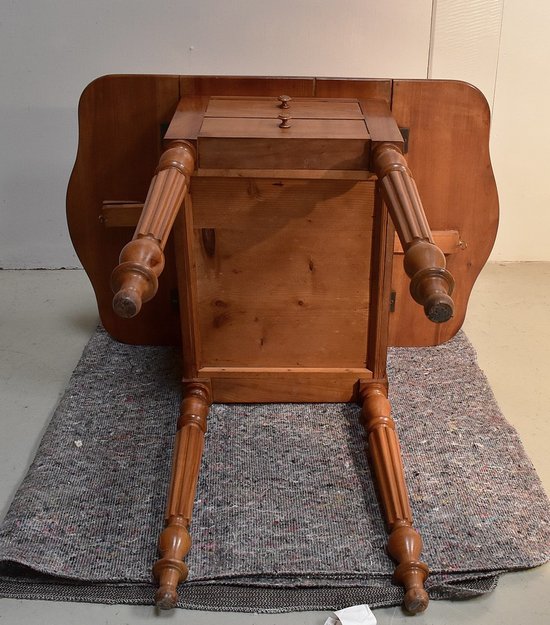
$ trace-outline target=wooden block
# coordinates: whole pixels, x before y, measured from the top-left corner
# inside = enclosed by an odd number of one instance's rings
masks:
[[[359,397],[359,379],[372,379],[372,373],[365,368],[351,369],[270,369],[260,370],[251,368],[225,369],[203,368],[200,374],[211,379],[213,398],[214,402],[344,402],[357,401]]]
[[[359,139],[368,140],[369,136],[364,120],[304,119],[292,119],[292,126],[288,128],[281,128],[279,119],[247,118],[214,118],[210,117],[204,119],[199,135],[199,147],[203,138],[251,138],[277,140],[302,139]],[[267,143],[261,147],[267,149]]]
[[[369,135],[361,108],[357,100],[341,100],[301,98],[293,99],[288,109],[281,108],[281,102],[276,98],[220,97],[207,98],[195,95],[183,97],[165,137],[166,142],[178,139],[198,141],[198,168],[203,169],[260,169],[366,171],[368,165]],[[283,128],[279,115],[292,117]]]
[[[368,166],[368,151],[365,140],[291,139],[282,138],[276,141],[268,139],[226,139],[212,138],[200,140],[199,155],[199,167],[218,169],[238,168],[249,169],[281,169],[324,170],[328,169],[345,170],[366,170]]]
[[[356,79],[324,78],[315,78],[315,97],[348,98],[368,99],[372,98],[385,100],[388,104],[391,102],[392,90],[392,80],[388,79]]]
[[[203,96],[185,96],[180,99],[177,107],[164,138],[165,142],[181,139],[189,140],[193,141],[196,140],[203,122],[204,114],[210,98]]]
[[[371,100],[361,100],[360,104],[362,109],[370,136],[373,144],[384,142],[389,142],[397,145],[402,146],[404,142],[400,131],[392,115],[387,102],[383,100],[369,99]]]
[[[454,230],[436,231],[432,230],[432,234],[434,242],[441,250],[446,255],[451,255],[463,249],[465,244],[461,241],[460,235],[458,231]],[[394,254],[399,255],[405,254],[403,248],[396,233],[394,244]]]
[[[338,119],[354,119],[361,120],[363,116],[357,100],[303,99],[293,97],[287,109],[282,109],[280,101],[276,98],[242,98],[212,97],[205,113],[205,117],[234,118],[248,118],[252,117],[277,119],[278,115],[285,111],[289,113],[293,119],[325,119],[329,120]]]
[[[314,95],[315,85],[315,78],[290,78],[268,77],[238,76],[180,76],[180,90],[182,95],[237,96],[276,96],[287,94],[293,97],[310,97]]]
[[[134,228],[137,224],[143,208],[143,203],[124,201],[103,201],[102,206],[100,220],[106,228],[119,228],[123,227]]]

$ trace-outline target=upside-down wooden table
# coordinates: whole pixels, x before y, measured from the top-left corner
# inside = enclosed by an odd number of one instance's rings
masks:
[[[423,586],[429,569],[421,560],[422,539],[414,529],[397,437],[387,397],[386,358],[388,345],[415,346],[438,344],[454,335],[463,322],[470,290],[493,245],[498,219],[498,201],[488,153],[489,110],[482,95],[466,83],[445,81],[139,76],[105,76],[86,87],[79,108],[80,137],[78,156],[68,190],[68,221],[74,245],[94,287],[103,324],[115,339],[136,344],[183,343],[183,400],[177,428],[165,528],[159,540],[160,558],[153,569],[160,586],[155,599],[162,609],[175,606],[177,585],[187,577],[184,559],[191,546],[189,528],[210,402],[359,402],[389,535],[388,552],[397,563],[394,580],[405,587],[404,605],[411,613],[425,610],[429,600]]]

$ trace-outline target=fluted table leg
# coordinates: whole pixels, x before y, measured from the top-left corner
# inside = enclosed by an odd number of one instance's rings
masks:
[[[123,249],[120,255],[119,264],[111,274],[111,287],[115,295],[113,299],[113,308],[116,314],[124,318],[131,318],[138,314],[143,303],[148,301],[156,294],[158,287],[158,278],[163,270],[165,262],[164,251],[168,238],[179,210],[187,193],[195,164],[195,148],[186,141],[176,141],[162,154],[155,174],[151,182],[141,215],[132,240]]]
[[[185,580],[189,571],[183,561],[191,546],[189,531],[197,482],[201,461],[206,429],[206,420],[211,400],[208,387],[200,382],[190,382],[185,386],[174,449],[171,480],[166,511],[166,526],[159,538],[159,550],[161,557],[153,566],[153,574],[159,582],[159,588],[155,596],[156,605],[162,609],[172,609],[177,603],[177,585]]]
[[[381,143],[374,149],[372,165],[379,181],[379,185],[385,202],[388,208],[405,253],[404,262],[405,271],[411,280],[410,291],[414,300],[423,306],[427,317],[432,321],[438,323],[447,321],[454,315],[454,304],[451,297],[454,287],[454,279],[446,268],[446,260],[442,251],[435,245],[415,181],[404,157],[399,147],[390,143]]]
[[[388,543],[388,553],[397,563],[393,580],[405,587],[404,607],[411,613],[423,612],[427,607],[429,600],[428,595],[424,588],[424,582],[430,572],[427,565],[419,560],[422,549],[422,538],[412,526],[412,518],[399,445],[394,422],[390,414],[390,405],[385,384],[376,382],[364,384],[361,388],[363,403],[363,423],[368,435],[368,445],[390,535]]]

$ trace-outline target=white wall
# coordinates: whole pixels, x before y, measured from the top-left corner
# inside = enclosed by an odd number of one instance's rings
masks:
[[[550,225],[550,3],[539,0],[505,0],[503,24],[495,96],[492,143],[492,157],[499,187],[502,215],[498,237],[493,254],[495,260],[550,260],[550,246],[548,238]]]
[[[546,182],[550,172],[550,163],[544,152],[550,147],[550,80],[550,3],[539,0],[435,0],[429,78],[459,78],[473,83],[483,91],[492,106],[491,156],[499,191],[501,215],[498,237],[491,258],[500,261],[550,261],[550,248],[546,233],[550,231],[550,185]]]
[[[2,1],[0,24],[0,191],[1,206],[0,267],[57,267],[78,265],[66,232],[64,208],[65,190],[75,156],[77,140],[76,109],[80,93],[93,78],[106,73],[231,74],[268,75],[412,77],[425,75],[429,43],[431,0],[399,1],[350,0],[328,1],[302,0],[155,0],[20,0],[13,2]]]
[[[483,92],[489,103],[493,106],[495,84],[498,64],[502,14],[504,0],[436,0],[433,4],[433,15],[428,78],[435,78],[464,80],[473,84]]]
[[[15,2],[0,0],[0,247],[0,267],[71,267],[78,264],[66,232],[64,208],[65,190],[75,156],[77,140],[76,111],[79,94],[93,78],[106,73],[230,74],[424,78],[430,76],[466,79],[478,85],[495,104],[493,159],[499,185],[503,217],[495,254],[497,259],[550,259],[538,219],[547,220],[548,193],[531,171],[545,167],[541,152],[549,143],[549,125],[535,114],[550,105],[550,94],[538,86],[548,65],[546,42],[550,24],[550,7],[542,2],[511,0],[433,0],[419,0],[231,0],[19,0]],[[516,220],[529,214],[528,231]],[[500,56],[498,50],[503,3],[504,15]],[[513,130],[522,116],[521,130]]]

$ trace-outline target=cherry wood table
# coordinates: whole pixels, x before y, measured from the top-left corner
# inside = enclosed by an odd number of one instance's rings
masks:
[[[426,609],[429,599],[423,585],[429,571],[421,559],[422,541],[413,524],[397,436],[387,397],[386,357],[388,345],[417,346],[437,344],[453,336],[462,325],[471,288],[492,247],[498,222],[498,201],[488,153],[489,111],[482,94],[465,83],[447,81],[159,76],[104,76],[86,87],[79,106],[80,136],[78,154],[68,191],[67,214],[73,243],[94,287],[103,324],[113,338],[135,344],[181,344],[183,348],[183,399],[177,429],[164,530],[159,539],[160,558],[152,571],[160,583],[155,602],[164,609],[177,603],[177,585],[188,576],[184,560],[191,546],[189,529],[209,407],[212,402],[360,402],[369,450],[389,533],[388,553],[396,562],[394,581],[405,586],[404,607],[412,613]]]

